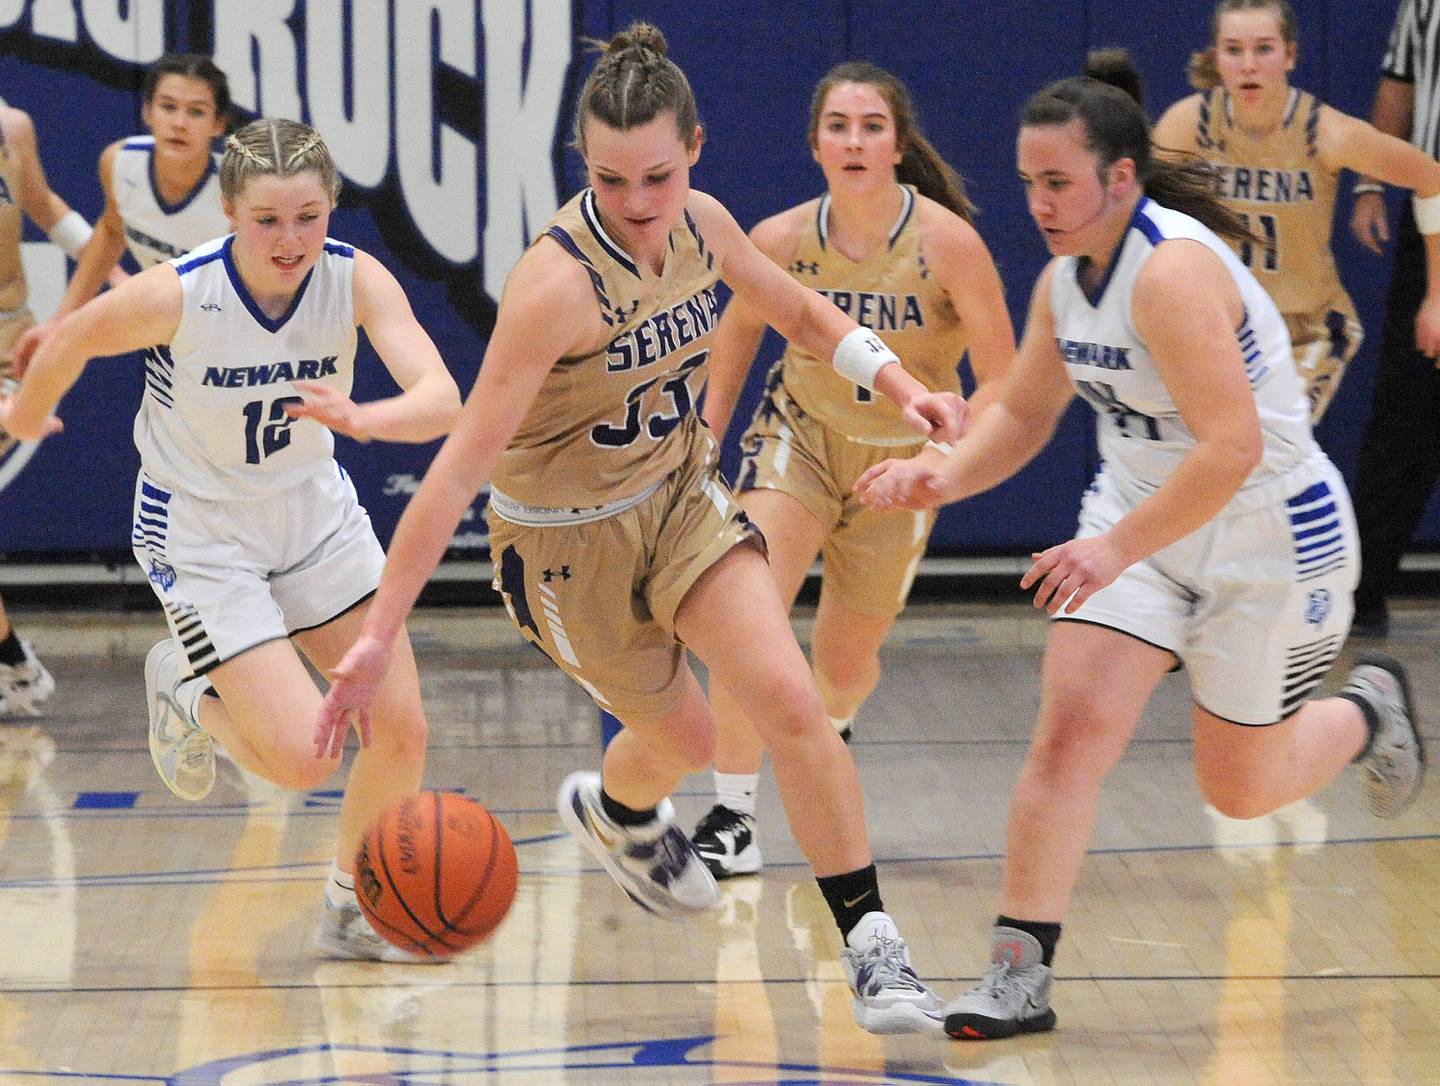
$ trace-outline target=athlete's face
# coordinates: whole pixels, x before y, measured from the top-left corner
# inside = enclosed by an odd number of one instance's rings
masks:
[[[902,155],[890,106],[878,88],[872,84],[847,82],[832,87],[824,100],[812,153],[832,190],[854,190],[892,185]]]
[[[1124,157],[1101,171],[1099,154],[1087,147],[1083,122],[1077,119],[1063,125],[1022,126],[1017,141],[1017,171],[1027,191],[1028,208],[1052,255],[1087,255],[1108,260],[1107,246],[1113,243],[1120,219],[1129,217],[1132,207],[1129,197],[1134,195],[1134,162]]]
[[[1239,102],[1246,105],[1260,104],[1270,99],[1279,100],[1288,89],[1288,73],[1294,69],[1296,61],[1296,44],[1284,42],[1279,16],[1272,10],[1257,9],[1227,13],[1221,18],[1216,47],[1216,64],[1226,90]]]
[[[689,191],[689,170],[699,158],[702,137],[698,125],[690,147],[679,137],[674,111],[663,112],[647,123],[621,132],[589,117],[584,123],[584,140],[588,178],[606,230],[636,258],[653,257],[662,251],[670,230],[681,221]]]
[[[264,175],[252,178],[237,195],[234,202],[224,201],[224,209],[235,233],[232,251],[243,278],[253,293],[281,293],[296,289],[320,257],[333,203],[317,172],[308,170],[286,176]]]
[[[213,141],[223,133],[225,121],[217,114],[214,95],[210,85],[201,79],[172,72],[161,77],[150,100],[143,107],[142,118],[155,137],[156,158],[162,161],[198,161],[210,156]]]

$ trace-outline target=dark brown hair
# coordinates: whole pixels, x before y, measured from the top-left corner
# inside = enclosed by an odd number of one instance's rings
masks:
[[[1132,91],[1140,88],[1140,80],[1128,53],[1118,48],[1093,51],[1087,59],[1086,75],[1053,82],[1030,99],[1022,113],[1022,126],[1064,126],[1077,119],[1084,125],[1087,148],[1099,156],[1102,173],[1121,158],[1131,158],[1144,193],[1162,205],[1194,217],[1222,237],[1254,240],[1241,218],[1218,200],[1215,170],[1196,155],[1175,158],[1154,156],[1148,120]]]
[[[606,43],[591,42],[604,51],[581,89],[574,125],[573,145],[584,155],[584,122],[591,117],[611,128],[622,132],[648,123],[669,109],[674,112],[678,135],[688,150],[694,148],[699,117],[695,98],[684,72],[667,57],[668,45],[662,32],[652,24],[637,21]]]
[[[227,76],[210,58],[200,54],[176,53],[166,53],[147,69],[142,85],[142,100],[147,106],[151,103],[160,81],[164,76],[173,74],[195,79],[207,84],[211,89],[217,116],[228,125],[231,109],[231,100]]]
[[[978,211],[966,194],[964,180],[945,160],[922,133],[911,96],[902,81],[890,72],[868,62],[852,61],[834,66],[817,84],[813,92],[807,138],[812,148],[816,145],[824,104],[829,92],[842,83],[852,83],[873,86],[887,102],[894,120],[897,145],[903,156],[896,169],[897,180],[914,185],[918,192],[941,204],[972,224]]]

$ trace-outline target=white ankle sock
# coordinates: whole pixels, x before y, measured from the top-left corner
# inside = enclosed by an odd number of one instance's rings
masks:
[[[181,681],[175,688],[175,698],[182,710],[188,714],[193,721],[199,722],[199,703],[201,698],[214,687],[208,678],[201,676]]]
[[[354,901],[355,879],[354,875],[343,872],[338,868],[338,863],[333,861],[325,886],[325,895],[327,903],[334,907],[341,907]]]
[[[717,770],[714,774],[717,803],[737,812],[751,815],[755,815],[759,774],[730,774],[722,773]]]

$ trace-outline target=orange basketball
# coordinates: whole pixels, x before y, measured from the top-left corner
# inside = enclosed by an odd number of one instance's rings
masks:
[[[383,811],[364,836],[357,857],[356,895],[363,912],[377,932],[399,948],[418,955],[448,959],[486,938],[503,920],[514,898],[518,874],[516,855],[507,832],[487,809],[461,794],[427,790],[400,800]]]

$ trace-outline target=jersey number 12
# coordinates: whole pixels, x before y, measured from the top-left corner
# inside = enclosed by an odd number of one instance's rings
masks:
[[[248,402],[243,409],[245,420],[246,464],[259,464],[262,460],[287,447],[291,441],[290,426],[295,420],[284,412],[285,405],[302,403],[304,398],[297,396],[284,396],[269,402],[267,411],[266,401],[258,400]]]

